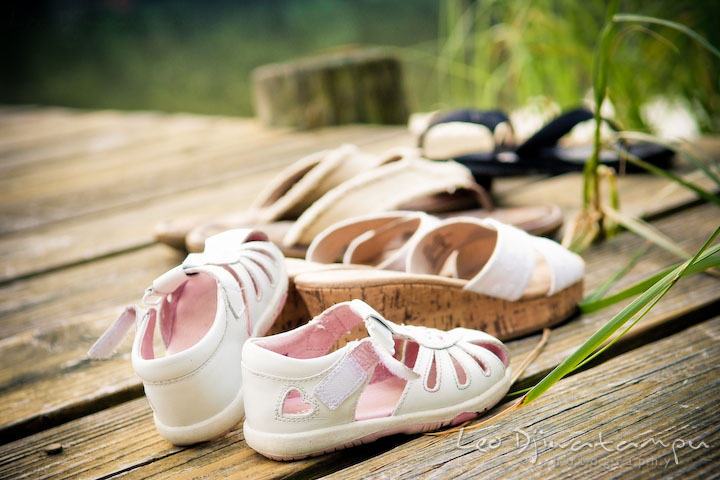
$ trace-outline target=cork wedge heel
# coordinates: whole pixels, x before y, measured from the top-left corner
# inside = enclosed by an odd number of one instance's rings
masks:
[[[324,282],[313,283],[314,276],[303,276],[296,287],[296,291],[308,312],[321,312],[335,304],[359,298],[364,299],[371,303],[385,316],[398,319],[410,324],[421,323],[429,328],[446,329],[462,327],[485,331],[503,341],[524,336],[561,323],[573,315],[583,295],[583,280],[579,281],[552,295],[511,301],[464,290],[462,284],[452,284],[444,279],[435,279],[424,276],[404,276],[395,272],[376,272],[378,276],[371,280],[365,275],[361,278],[353,272],[332,271],[326,273]]]
[[[337,226],[319,235],[309,248],[308,259],[317,262],[331,262],[339,256],[347,267],[297,274],[294,279],[294,287],[311,315],[316,315],[336,303],[361,298],[374,304],[382,314],[412,324],[421,320],[425,326],[444,329],[458,327],[481,329],[502,339],[519,337],[562,322],[573,314],[583,294],[584,261],[552,240],[531,235],[514,227],[492,220],[466,217],[443,220],[421,214],[407,212],[404,218],[397,212],[395,221],[366,218],[365,222],[376,222],[372,229],[357,235],[361,220]],[[371,265],[376,268],[354,268],[355,264]]]

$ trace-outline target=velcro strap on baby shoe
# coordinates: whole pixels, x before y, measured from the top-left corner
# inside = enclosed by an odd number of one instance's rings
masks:
[[[127,306],[123,312],[100,337],[90,349],[88,352],[89,357],[95,359],[105,359],[110,357],[123,340],[130,329],[139,319],[143,318],[146,312],[142,309],[136,306]]]
[[[363,341],[343,358],[321,382],[314,389],[314,395],[331,410],[335,410],[361,386],[372,372],[379,359],[370,341]]]
[[[358,342],[314,389],[314,395],[331,410],[336,409],[363,385],[367,379],[373,372],[376,365],[381,363],[394,375],[407,380],[419,378],[418,374],[398,360],[393,357],[395,343],[392,331],[403,328],[386,320],[376,311],[364,302],[356,299],[348,303],[352,311],[363,319],[368,330],[370,337]]]
[[[363,318],[373,347],[380,360],[389,371],[395,375],[406,380],[411,380],[419,377],[415,372],[393,356],[395,352],[395,341],[394,337],[408,338],[403,326],[395,324],[387,320],[365,302],[356,299],[350,302],[350,306],[353,311]]]

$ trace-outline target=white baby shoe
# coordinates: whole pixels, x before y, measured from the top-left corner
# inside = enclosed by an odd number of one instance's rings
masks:
[[[111,354],[135,322],[136,336],[132,350],[132,362],[135,372],[143,381],[145,393],[154,412],[155,423],[160,434],[175,445],[186,445],[210,439],[229,430],[241,420],[244,414],[242,391],[241,354],[243,345],[248,338],[265,334],[282,308],[286,297],[288,280],[283,255],[277,247],[269,242],[264,234],[250,230],[232,230],[207,238],[204,253],[189,254],[181,265],[158,277],[146,291],[142,300],[148,311],[129,306],[89,351],[92,358],[105,358]],[[156,355],[153,344],[156,324],[159,328],[165,351],[163,356]]]
[[[429,328],[400,325],[387,321],[363,301],[354,300],[335,305],[305,325],[291,331],[268,337],[249,340],[244,346],[242,363],[245,392],[246,419],[244,423],[244,435],[248,445],[265,456],[279,460],[298,459],[369,442],[394,433],[416,433],[461,423],[492,407],[504,397],[511,384],[508,351],[500,341],[483,332],[461,328],[445,332]],[[370,337],[348,343],[338,350],[327,353],[340,338],[363,321]]]

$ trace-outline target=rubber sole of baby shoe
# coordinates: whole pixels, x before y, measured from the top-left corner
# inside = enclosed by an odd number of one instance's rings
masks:
[[[297,460],[320,455],[372,442],[383,437],[400,433],[411,434],[422,433],[460,424],[493,407],[503,398],[510,388],[512,380],[512,371],[508,368],[503,379],[479,396],[458,404],[435,410],[403,415],[371,419],[309,431],[285,434],[264,432],[249,425],[246,420],[243,426],[243,434],[248,445],[262,455],[274,460],[283,461]]]
[[[165,425],[154,416],[155,425],[160,435],[173,444],[179,446],[184,446],[210,440],[223,435],[239,424],[244,417],[244,406],[242,385],[233,400],[221,411],[212,417],[192,425],[176,426]],[[271,301],[269,306],[255,325],[253,336],[263,336],[270,330],[278,316],[283,309],[287,298],[287,276],[283,275],[278,286],[274,291],[274,297]]]

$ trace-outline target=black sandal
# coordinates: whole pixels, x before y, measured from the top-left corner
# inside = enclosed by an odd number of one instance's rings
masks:
[[[585,108],[575,108],[560,115],[548,123],[526,141],[516,148],[512,148],[507,145],[499,145],[491,152],[474,152],[454,157],[453,159],[469,168],[478,179],[491,177],[542,174],[556,175],[569,172],[582,170],[592,151],[592,145],[565,147],[558,146],[558,141],[572,130],[578,124],[593,118],[593,113]],[[422,149],[428,131],[437,125],[450,122],[466,122],[479,124],[485,126],[494,134],[498,125],[505,121],[509,124],[508,117],[499,111],[484,112],[471,110],[460,110],[440,116],[432,122],[420,137],[419,145]],[[662,168],[670,168],[674,152],[668,148],[647,142],[618,142],[623,149],[647,162]],[[602,163],[617,170],[622,167],[620,156],[615,151],[603,150],[599,158]],[[644,170],[627,161],[624,169],[629,172],[640,172]],[[618,126],[608,119],[602,119],[614,130],[619,130]]]

